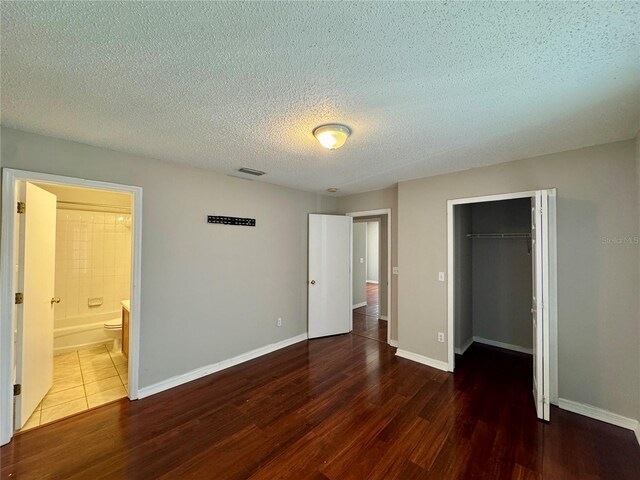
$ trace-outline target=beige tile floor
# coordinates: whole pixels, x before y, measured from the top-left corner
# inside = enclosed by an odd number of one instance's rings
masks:
[[[128,380],[127,358],[120,352],[112,352],[110,345],[100,345],[78,350],[54,356],[54,376],[53,385],[43,400],[21,430],[22,431],[57,420],[112,401],[127,396]]]

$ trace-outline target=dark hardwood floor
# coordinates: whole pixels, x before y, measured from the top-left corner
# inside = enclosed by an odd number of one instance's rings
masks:
[[[536,421],[531,394],[531,358],[475,344],[459,359],[455,376],[395,356],[394,347],[357,335],[349,334],[304,342],[137,402],[123,400],[16,435],[12,443],[1,448],[1,478],[112,479],[188,478],[209,479],[475,479],[640,479],[640,450],[632,432],[554,408],[549,425]]]
[[[387,326],[388,322],[379,319],[380,312],[379,301],[379,289],[377,284],[368,283],[366,288],[367,298],[367,305],[353,310],[353,333],[362,336],[386,343],[387,341]]]

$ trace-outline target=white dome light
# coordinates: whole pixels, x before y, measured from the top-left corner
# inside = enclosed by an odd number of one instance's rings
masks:
[[[313,130],[313,134],[323,147],[333,150],[342,147],[350,135],[351,131],[347,126],[339,124],[327,124],[318,127]]]

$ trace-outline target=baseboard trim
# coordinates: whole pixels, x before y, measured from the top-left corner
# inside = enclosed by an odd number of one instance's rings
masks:
[[[366,280],[366,283],[377,284],[379,284],[379,281],[371,280]]]
[[[502,342],[486,339],[482,337],[474,336],[472,340],[479,343],[487,345],[501,348],[518,352],[532,355],[534,351],[530,348],[527,348]]]
[[[634,432],[640,444],[640,430],[639,423],[637,420],[626,417],[589,405],[561,398],[558,401],[559,408],[578,414],[586,416],[591,418],[634,431]]]
[[[308,334],[305,333],[300,335],[258,348],[256,349],[222,361],[217,363],[198,368],[184,374],[178,375],[146,387],[140,388],[138,392],[138,398],[141,399],[181,385],[208,375],[245,362],[259,357],[308,339]]]
[[[459,355],[463,355],[469,347],[473,344],[474,340],[474,338],[472,337],[460,348],[456,348],[454,349],[455,353]]]
[[[398,347],[398,343],[397,340],[394,340],[390,339],[388,343],[391,346],[396,348]]]
[[[396,355],[403,358],[410,360],[441,370],[445,371],[449,371],[447,362],[439,361],[422,355],[416,354],[405,350],[397,349]]]
[[[388,321],[388,316],[384,315],[385,316],[381,315],[380,314],[379,319],[384,321]]]
[[[101,345],[108,345],[113,344],[113,340],[107,339],[101,340],[63,347],[54,348],[54,356],[67,353],[81,349]]]
[[[352,309],[354,309],[362,307],[367,305],[367,301],[352,305]]]

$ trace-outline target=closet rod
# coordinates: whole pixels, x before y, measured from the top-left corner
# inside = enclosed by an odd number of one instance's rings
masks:
[[[111,205],[94,203],[81,202],[61,201],[57,201],[58,204],[74,205],[81,206],[100,207],[105,208],[109,208],[122,209],[130,211],[130,207],[126,206]]]
[[[512,238],[516,239],[521,238],[527,239],[531,238],[531,233],[477,233],[475,234],[467,234],[467,238],[503,238],[508,239]]]

